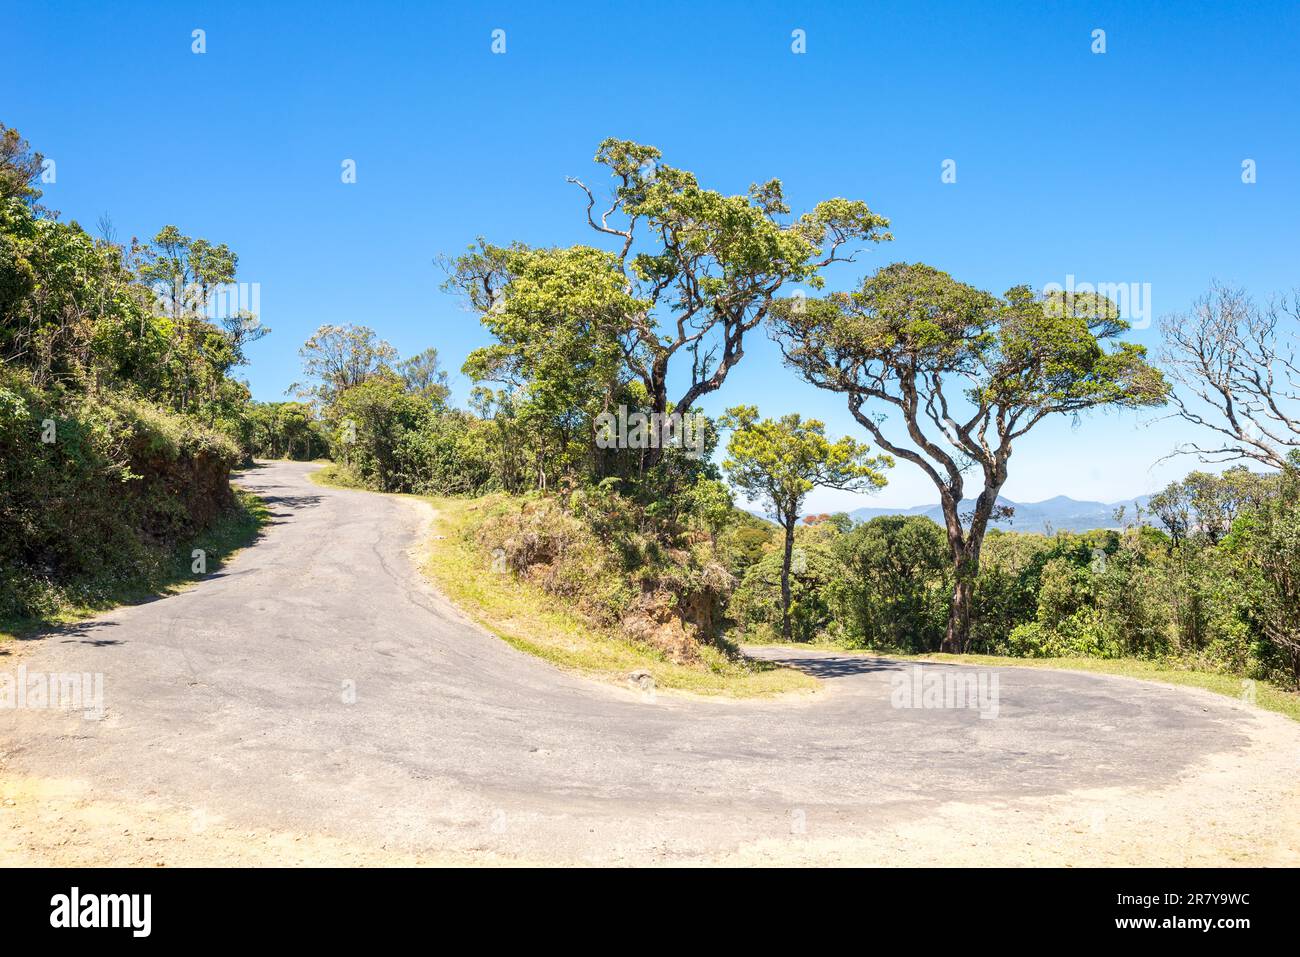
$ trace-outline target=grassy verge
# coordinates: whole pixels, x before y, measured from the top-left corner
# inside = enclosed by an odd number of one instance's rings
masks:
[[[865,649],[851,649],[828,643],[820,643],[812,646],[805,644],[800,647],[816,647],[841,653],[866,655],[902,660],[928,661],[990,667],[1021,667],[1076,671],[1119,676],[1204,689],[1240,700],[1248,686],[1241,677],[1222,673],[1199,670],[1173,662],[1162,662],[1131,658],[1107,659],[1081,657],[1031,658],[975,654],[962,655],[941,653],[913,654]],[[1253,683],[1256,706],[1300,721],[1300,694],[1286,690],[1270,682],[1258,680]]]
[[[335,488],[356,489],[366,490],[364,486],[357,482],[352,474],[347,470],[332,462],[328,462],[321,468],[308,473],[308,478],[315,483]]]
[[[269,510],[259,497],[236,487],[237,507],[218,519],[213,526],[191,541],[179,546],[159,564],[153,573],[143,578],[115,582],[90,603],[67,602],[53,614],[37,618],[0,618],[0,644],[13,639],[27,638],[53,627],[73,623],[122,605],[135,604],[150,598],[176,593],[194,584],[198,579],[192,571],[192,550],[201,548],[206,554],[206,574],[214,573],[234,554],[254,541],[269,518]]]
[[[422,571],[447,597],[476,622],[520,650],[587,677],[623,683],[629,673],[644,669],[654,677],[657,688],[706,695],[742,698],[816,689],[817,680],[796,670],[767,663],[729,657],[716,649],[704,647],[700,663],[676,664],[655,649],[620,636],[614,629],[595,626],[567,607],[563,600],[511,575],[491,573],[491,559],[465,536],[479,507],[475,500],[412,496],[427,502],[435,508],[434,536],[423,555]],[[344,471],[329,466],[309,474],[313,481],[334,487],[357,488]]]

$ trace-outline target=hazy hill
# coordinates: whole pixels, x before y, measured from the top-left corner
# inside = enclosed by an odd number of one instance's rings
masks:
[[[992,527],[1025,532],[1037,532],[1065,530],[1076,531],[1118,527],[1114,512],[1122,505],[1125,509],[1125,522],[1132,522],[1136,505],[1146,506],[1149,496],[1109,503],[1076,500],[1065,496],[1059,496],[1036,503],[1018,503],[1000,496],[998,504],[1012,507],[1015,513],[1010,520],[994,523]],[[853,510],[848,514],[857,521],[864,521],[881,515],[924,515],[942,524],[942,510],[937,504],[906,508],[887,508],[865,507]],[[974,499],[963,502],[963,512],[973,509]]]

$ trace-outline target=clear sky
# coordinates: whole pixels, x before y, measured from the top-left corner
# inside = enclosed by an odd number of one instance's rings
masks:
[[[455,299],[439,290],[438,253],[456,253],[477,237],[550,246],[593,241],[569,175],[597,176],[590,157],[610,134],[658,145],[668,163],[696,171],[703,185],[729,192],[778,176],[797,213],[830,196],[860,198],[892,220],[896,239],[829,275],[834,289],[891,260],[924,261],[993,292],[1017,283],[1118,282],[1150,285],[1152,318],[1183,309],[1216,277],[1263,296],[1300,285],[1300,4],[1098,3],[454,3],[106,3],[101,1],[10,5],[0,116],[58,164],[43,202],[91,228],[107,212],[121,237],[150,235],[166,222],[237,250],[242,281],[259,283],[262,318],[274,333],[254,345],[245,373],[257,399],[276,400],[299,375],[298,345],[321,323],[369,324],[406,355],[435,345],[453,370],[488,337]],[[1195,465],[1187,459],[1155,466],[1184,432],[1151,414],[1096,415],[1041,427],[1019,442],[1004,495],[1020,502],[1065,495],[1110,501],[1152,491]],[[832,432],[860,434],[839,399],[797,382],[767,339],[757,336],[707,412],[745,401],[772,415],[795,411],[825,419]],[[913,505],[937,500],[921,472],[902,462],[870,504]],[[823,492],[809,506],[831,509],[869,502]],[[340,182],[343,160],[356,161],[357,183]],[[1256,161],[1257,183],[1241,182],[1245,159]],[[955,160],[957,182],[941,183],[942,163]],[[791,52],[795,29],[806,31],[806,54]],[[506,54],[491,52],[495,29],[505,30]],[[206,31],[206,53],[191,52],[195,29]],[[1105,53],[1092,53],[1096,29],[1105,30]],[[1155,325],[1132,338],[1155,347]]]

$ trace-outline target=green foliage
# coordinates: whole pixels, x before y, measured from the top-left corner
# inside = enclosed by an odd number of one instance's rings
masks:
[[[1203,536],[1213,543],[1219,542],[1230,532],[1237,517],[1248,510],[1257,509],[1269,499],[1277,483],[1276,477],[1251,472],[1244,466],[1235,466],[1218,475],[1197,471],[1190,472],[1182,481],[1172,483],[1163,490],[1150,498],[1148,508],[1161,521],[1176,544],[1188,538]]]
[[[719,388],[740,357],[745,333],[761,323],[780,287],[794,281],[820,288],[822,268],[844,258],[839,251],[849,243],[888,241],[888,220],[871,212],[865,203],[838,198],[825,201],[791,223],[782,220],[790,212],[779,179],[752,185],[746,195],[729,196],[701,187],[694,173],[664,164],[658,148],[610,137],[600,144],[594,161],[608,168],[615,181],[614,200],[597,221],[592,215],[595,195],[577,179],[588,198],[588,224],[620,245],[618,261],[635,299],[645,307],[630,317],[629,365],[644,387],[653,411],[691,408],[700,397]],[[670,367],[677,356],[690,357],[690,382],[676,402],[670,403],[666,392]]]
[[[342,392],[329,410],[335,458],[347,465],[369,486],[384,491],[409,491],[413,486],[413,476],[407,469],[408,461],[403,454],[407,434],[420,431],[432,413],[427,403],[408,392],[401,378],[392,373],[383,373],[364,380]]]
[[[0,124],[0,204],[13,198],[33,206],[42,193],[35,185],[41,171],[43,159],[41,154],[33,150],[17,131]]]
[[[406,477],[410,491],[422,494],[443,495],[472,495],[501,488],[495,474],[491,445],[493,425],[460,410],[446,410],[421,418],[419,430],[407,431],[401,438],[397,447],[398,474]]]
[[[283,458],[310,461],[326,455],[329,451],[329,440],[324,426],[311,405],[299,402],[253,403],[249,405],[241,422],[241,445],[252,457],[276,459]]]
[[[92,237],[75,222],[63,223],[38,205],[33,180],[41,160],[13,131],[0,127],[0,430],[0,617],[52,621],[69,608],[101,605],[136,586],[159,581],[178,544],[221,522],[236,506],[228,480],[248,432],[248,388],[230,378],[230,370],[244,360],[243,346],[267,331],[245,313],[215,323],[203,315],[214,286],[233,281],[237,257],[225,246],[185,236],[168,225],[148,244],[133,243],[130,249]]]
[[[594,444],[593,417],[621,401],[628,403],[621,337],[628,333],[630,316],[645,306],[630,297],[614,256],[583,245],[566,249],[530,250],[517,245],[506,249],[480,243],[478,249],[458,261],[447,286],[465,291],[471,302],[482,309],[482,321],[498,341],[470,353],[463,370],[477,382],[497,383],[505,389],[494,398],[500,414],[531,435],[532,461],[517,466],[532,472],[540,488],[589,469],[599,453]],[[508,487],[521,479],[520,475],[502,476]]]
[[[729,529],[720,542],[727,565],[735,575],[743,575],[749,567],[763,557],[776,538],[776,529],[769,524],[746,514],[749,520],[740,520]]]
[[[450,392],[448,385],[448,375],[441,367],[437,349],[430,346],[415,356],[402,360],[396,364],[396,370],[403,378],[407,391],[420,396],[429,402],[435,409],[444,406]]]
[[[779,420],[759,419],[756,407],[743,406],[729,409],[722,422],[734,430],[723,466],[733,485],[749,497],[766,503],[786,533],[780,573],[781,588],[782,636],[789,638],[792,632],[791,609],[795,599],[790,584],[795,524],[807,494],[814,488],[861,489],[882,487],[886,482],[881,470],[893,465],[888,456],[869,458],[867,448],[846,437],[832,444],[825,436],[823,422],[803,419],[797,414],[786,415]],[[803,631],[816,628],[809,618],[810,605],[805,601]]]
[[[779,301],[771,308],[774,330],[788,362],[811,384],[846,395],[850,411],[881,449],[920,468],[935,485],[943,509],[953,573],[953,593],[944,641],[945,651],[967,651],[972,640],[973,592],[978,578],[982,545],[1008,473],[1013,444],[1048,416],[1108,407],[1134,408],[1163,404],[1169,390],[1162,374],[1146,362],[1144,347],[1115,340],[1128,328],[1111,301],[1095,294],[1036,295],[1028,286],[1015,286],[1000,297],[960,282],[929,265],[897,263],[866,277],[858,290],[809,301],[803,298]],[[963,512],[966,472],[978,465],[984,485],[969,514]]]
[[[748,567],[730,599],[727,612],[740,629],[761,641],[782,637],[797,641],[813,641],[824,635],[838,620],[832,605],[833,588],[844,572],[833,550],[833,539],[839,534],[833,526],[796,529],[788,578],[788,615],[783,605],[782,577],[786,570],[783,548],[774,547],[766,551]]]
[[[743,353],[743,336],[761,323],[780,287],[791,280],[820,285],[820,273],[850,241],[885,241],[887,221],[861,203],[835,198],[790,223],[779,180],[753,186],[745,196],[728,196],[701,187],[693,173],[663,164],[657,148],[611,137],[600,144],[594,159],[614,174],[613,202],[597,216],[595,193],[575,179],[588,198],[587,223],[604,239],[616,243],[617,253],[581,245],[549,249],[479,244],[447,264],[448,288],[461,292],[497,341],[472,353],[463,368],[475,380],[503,386],[481,404],[494,406],[503,433],[525,430],[532,439],[527,458],[502,446],[500,482],[506,489],[542,488],[617,475],[647,507],[671,501],[702,472],[678,462],[661,471],[660,464],[675,456],[655,443],[638,451],[608,449],[594,442],[593,418],[616,409],[656,415],[693,412],[697,399],[720,388]],[[689,371],[689,380],[674,403],[669,396],[670,371]]]
[[[834,578],[829,598],[842,634],[856,644],[915,652],[936,650],[943,636],[952,577],[944,531],[928,518],[917,516],[882,516],[852,528],[835,543],[835,553],[844,571]]]
[[[716,504],[713,490],[698,495],[704,511],[689,516],[676,535],[669,535],[638,503],[618,493],[611,482],[575,490],[566,499],[544,494],[489,500],[481,515],[469,525],[469,533],[481,552],[491,556],[496,572],[513,574],[563,598],[598,625],[617,627],[629,638],[681,663],[708,658],[703,646],[721,639],[723,605],[734,584],[709,533],[690,531],[691,526],[707,527]]]
[[[585,613],[605,624],[616,623],[635,595],[616,552],[610,550],[605,539],[578,514],[567,511],[553,498],[540,497],[516,502],[498,499],[472,528],[479,545],[498,562],[498,572],[505,570],[527,578],[552,593],[572,600]]]
[[[973,593],[972,652],[1035,658],[1141,659],[1272,681],[1284,687],[1300,687],[1300,594],[1295,580],[1300,557],[1300,478],[1290,471],[1277,476],[1224,475],[1222,482],[1266,490],[1236,515],[1231,532],[1216,543],[1204,529],[1176,540],[1149,526],[1050,535],[994,531],[986,539]],[[911,653],[938,651],[945,632],[952,572],[945,531],[926,517],[886,516],[844,529],[826,520],[797,527],[794,550],[802,558],[791,578],[793,638]],[[781,554],[775,527],[758,523],[734,528],[721,540],[739,581],[728,608],[738,630],[757,640],[778,636]]]
[[[1300,453],[1293,452],[1279,478],[1276,494],[1236,523],[1226,548],[1248,572],[1240,576],[1242,592],[1249,603],[1248,615],[1257,640],[1252,646],[1252,653],[1268,676],[1282,676],[1293,685],[1300,684]]]
[[[234,506],[227,477],[239,451],[228,437],[144,402],[113,394],[57,396],[34,388],[19,375],[5,371],[0,386],[0,617],[49,618],[67,605],[95,604],[106,599],[127,581],[151,577],[172,546],[209,526],[222,511]]]
[[[778,420],[759,419],[757,409],[751,405],[728,409],[722,424],[733,429],[723,467],[733,485],[750,498],[762,501],[770,506],[783,526],[793,525],[808,493],[816,487],[859,490],[880,488],[887,484],[882,470],[893,465],[889,456],[869,457],[867,448],[847,437],[832,443],[826,438],[823,423],[818,420],[804,420],[797,414],[787,415]]]
[[[308,383],[297,383],[290,388],[292,392],[326,407],[333,405],[347,390],[360,385],[376,375],[392,373],[392,367],[397,359],[397,351],[368,327],[351,324],[344,326],[327,324],[318,328],[299,350]]]

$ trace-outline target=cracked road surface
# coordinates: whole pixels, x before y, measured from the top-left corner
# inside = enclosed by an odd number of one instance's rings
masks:
[[[239,483],[267,500],[274,518],[260,541],[191,589],[49,634],[0,657],[0,671],[103,673],[105,713],[100,721],[56,711],[0,711],[0,863],[221,863],[553,862],[558,863],[1296,863],[1300,725],[1219,695],[1131,680],[1038,669],[973,669],[998,679],[998,716],[984,719],[976,709],[892,708],[890,679],[914,664],[809,650],[753,649],[823,677],[822,691],[781,699],[729,701],[640,692],[571,676],[510,647],[471,624],[421,578],[409,553],[428,538],[429,507],[415,500],[315,486],[307,477],[311,464],[276,462],[245,472]],[[965,667],[926,664],[925,672],[954,673]]]

